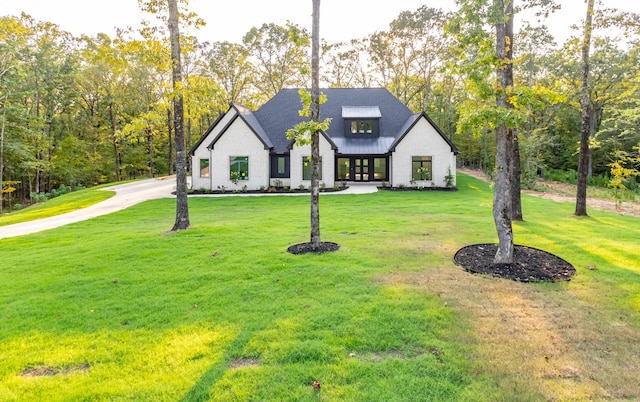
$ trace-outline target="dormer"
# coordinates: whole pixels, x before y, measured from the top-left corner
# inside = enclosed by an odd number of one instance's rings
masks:
[[[381,117],[380,107],[376,106],[342,106],[342,116],[344,123],[344,133],[345,137],[357,137],[364,138],[377,137],[380,135],[379,130],[379,121]]]

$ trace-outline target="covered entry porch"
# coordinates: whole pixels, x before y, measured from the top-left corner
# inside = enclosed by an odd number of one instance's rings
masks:
[[[389,181],[389,159],[388,155],[338,155],[336,158],[336,169],[335,167],[336,176],[335,180],[340,181],[365,182],[378,181]]]

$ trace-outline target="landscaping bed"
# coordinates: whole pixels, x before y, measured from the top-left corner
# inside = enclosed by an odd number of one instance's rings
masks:
[[[542,250],[526,246],[514,245],[514,262],[510,264],[503,263],[497,264],[493,262],[497,249],[497,244],[473,244],[458,250],[454,257],[455,262],[469,272],[494,276],[522,282],[533,282],[548,281],[552,282],[569,280],[577,272],[572,265],[560,257]]]
[[[237,189],[219,189],[215,190],[199,189],[188,189],[188,195],[209,195],[232,194],[292,194],[310,193],[310,188],[272,187],[257,190]],[[345,190],[349,187],[347,186],[335,186],[330,188],[328,187],[320,188],[320,193],[337,192]]]

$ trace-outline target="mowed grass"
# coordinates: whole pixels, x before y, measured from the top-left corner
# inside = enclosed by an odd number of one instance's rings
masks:
[[[526,284],[468,274],[453,264],[453,254],[466,244],[497,241],[491,215],[491,190],[486,183],[459,174],[457,192],[381,192],[369,195],[322,195],[321,200],[322,240],[340,243],[340,251],[330,254],[294,256],[285,251],[289,245],[308,240],[309,197],[190,198],[191,229],[170,235],[176,202],[168,199],[147,202],[111,215],[32,235],[0,240],[0,400],[123,400],[306,401],[539,400],[640,399],[636,375],[640,362],[640,220],[592,210],[590,218],[574,218],[572,205],[531,197],[524,197],[525,222],[515,224],[516,242],[550,251],[573,263],[579,272],[570,283]]]
[[[35,220],[63,214],[79,209],[84,208],[105,200],[115,195],[115,191],[103,190],[100,189],[113,184],[107,184],[65,194],[27,208],[6,214],[0,215],[0,226],[3,226]]]

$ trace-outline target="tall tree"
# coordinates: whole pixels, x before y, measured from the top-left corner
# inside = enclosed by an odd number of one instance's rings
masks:
[[[249,54],[246,48],[241,45],[226,41],[222,42],[214,42],[211,49],[206,53],[207,63],[207,73],[211,75],[225,92],[225,99],[226,103],[235,102],[242,102],[246,91],[252,78],[252,71],[253,67],[249,60]]]
[[[580,101],[582,114],[581,125],[581,133],[580,148],[578,168],[578,175],[575,216],[587,216],[586,191],[587,193],[587,179],[589,168],[589,143],[591,120],[591,106],[589,96],[589,53],[591,44],[592,22],[595,0],[587,0],[587,11],[583,29],[582,50],[582,69],[581,82]]]
[[[319,121],[320,113],[320,105],[327,99],[320,94],[319,83],[319,65],[320,55],[319,22],[320,0],[312,0],[313,7],[312,24],[312,33],[311,92],[303,90],[299,91],[304,108],[298,113],[302,116],[308,116],[310,120],[301,122],[287,131],[287,137],[295,140],[296,145],[311,145],[311,199],[310,218],[311,226],[309,243],[303,247],[304,252],[317,252],[332,251],[336,248],[323,249],[320,234],[319,196],[320,192],[319,185],[320,131],[327,131],[331,119],[326,119],[322,122]]]
[[[513,129],[507,126],[506,121],[501,121],[496,129],[496,145],[495,182],[493,202],[493,215],[499,241],[497,252],[494,259],[494,263],[512,263],[514,246],[512,225],[511,170],[510,161],[513,157]],[[498,108],[508,113],[507,109],[513,109],[513,105],[507,96],[508,92],[513,86],[513,21],[514,15],[513,0],[494,0],[496,11],[500,13],[500,19],[496,25],[496,50],[498,61],[496,72],[498,84],[498,94],[496,104]]]
[[[179,21],[177,4],[177,0],[168,0],[169,15],[168,26],[170,34],[173,90],[174,121],[176,159],[176,218],[172,231],[184,230],[190,228],[187,192],[187,176],[186,155],[184,133],[184,123],[183,100],[181,84],[182,84],[180,49],[180,40]]]
[[[283,87],[292,86],[308,86],[308,78],[302,73],[308,70],[308,55],[304,50],[309,43],[308,32],[296,25],[289,23],[284,27],[272,24],[264,24],[259,28],[253,27],[243,38],[243,42],[251,57],[251,61],[256,70],[252,83],[263,97],[268,99],[278,93]]]
[[[310,214],[311,226],[310,241],[313,248],[320,248],[320,227],[319,204],[319,163],[320,157],[319,130],[314,130],[311,134],[311,155],[312,159],[311,164],[311,210]],[[311,70],[312,74],[311,87],[311,104],[310,117],[313,122],[319,122],[320,114],[319,63],[319,30],[320,8],[320,0],[312,0],[313,5],[312,18],[312,47]]]

